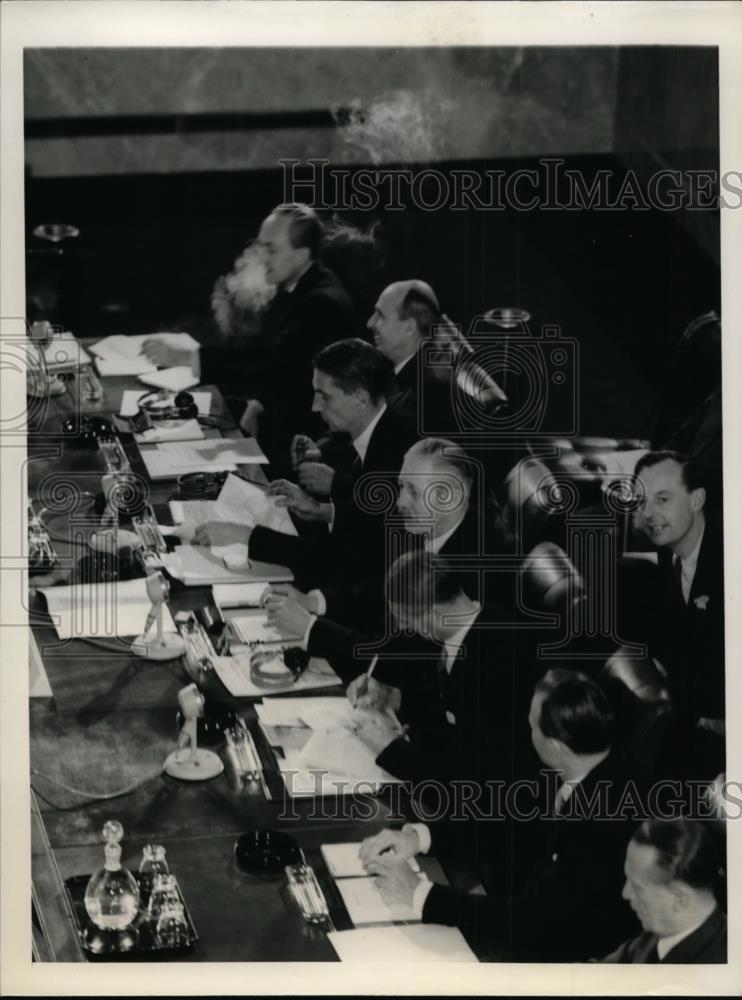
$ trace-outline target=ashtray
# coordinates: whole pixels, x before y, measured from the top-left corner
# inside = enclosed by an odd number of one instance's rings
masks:
[[[85,891],[91,875],[79,875],[68,878],[64,883],[80,942],[89,961],[146,961],[176,956],[190,951],[199,937],[179,885],[178,894],[182,903],[188,931],[188,942],[178,947],[166,946],[159,943],[146,911],[150,891],[140,873],[132,872],[140,888],[141,907],[133,923],[122,931],[103,931],[96,927],[89,918],[84,901]]]
[[[254,830],[240,836],[235,842],[234,849],[236,863],[243,872],[255,878],[272,879],[285,876],[286,865],[301,863],[302,857],[298,844],[292,836],[278,831],[262,830]]]

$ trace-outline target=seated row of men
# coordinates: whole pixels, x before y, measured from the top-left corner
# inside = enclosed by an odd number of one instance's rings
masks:
[[[420,827],[368,848],[368,860],[390,898],[412,900],[424,919],[454,923],[502,957],[568,961],[602,957],[635,933],[621,899],[620,881],[632,819],[618,808],[627,787],[645,792],[610,703],[596,680],[600,667],[587,644],[579,647],[583,672],[545,669],[544,652],[561,635],[566,614],[554,626],[522,596],[521,558],[498,548],[488,510],[487,458],[443,437],[422,435],[428,428],[456,428],[452,415],[460,387],[427,371],[421,349],[441,315],[434,293],[424,282],[395,283],[382,293],[369,324],[377,346],[355,338],[337,339],[337,324],[321,322],[322,310],[343,313],[331,283],[314,260],[312,219],[293,210],[271,215],[261,231],[274,280],[281,286],[273,311],[285,323],[260,361],[267,390],[247,403],[242,428],[259,436],[276,467],[288,470],[292,424],[294,477],[274,480],[269,491],[296,519],[298,538],[214,521],[197,529],[196,544],[248,542],[251,557],[290,565],[296,585],[272,587],[265,600],[271,620],[331,663],[364,713],[357,734],[373,751],[380,766],[424,791],[427,805],[434,789],[450,804],[467,789],[466,822],[446,808],[429,833]],[[664,669],[676,720],[648,773],[657,778],[695,776],[702,757],[701,776],[711,779],[723,766],[724,679],[722,558],[719,526],[706,519],[706,490],[697,470],[681,456],[663,452],[646,454],[636,469],[637,521],[660,551],[652,609],[629,638],[645,645]],[[627,854],[627,885],[635,886],[638,868],[653,863],[677,896],[677,881],[692,888],[683,919],[644,923],[660,940],[658,959],[670,961],[677,945],[711,919],[715,949],[723,936],[723,921],[709,909],[711,882],[690,874],[693,850],[706,857],[705,834],[687,833],[682,820],[676,840],[650,824]],[[437,886],[426,896],[382,853],[384,843],[400,855],[432,845],[452,865],[467,857],[488,894],[480,901]],[[481,817],[483,790],[528,781],[544,766],[559,776],[536,823]],[[566,802],[590,796],[607,782],[612,821],[559,822]],[[319,444],[307,435],[306,401],[311,390],[313,412],[321,417],[332,436]],[[641,937],[619,960],[652,960]],[[707,772],[705,737],[709,736],[721,765]],[[208,379],[209,357],[202,352],[202,370]]]

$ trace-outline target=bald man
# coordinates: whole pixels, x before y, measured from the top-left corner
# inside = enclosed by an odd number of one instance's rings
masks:
[[[457,429],[453,408],[450,369],[433,369],[427,364],[421,374],[420,368],[423,363],[421,344],[434,336],[435,327],[443,322],[437,297],[429,285],[417,278],[393,283],[383,290],[376,303],[374,311],[367,324],[368,328],[373,334],[375,346],[394,364],[394,377],[387,393],[387,405],[392,409],[404,412],[416,422],[419,434],[441,434]]]

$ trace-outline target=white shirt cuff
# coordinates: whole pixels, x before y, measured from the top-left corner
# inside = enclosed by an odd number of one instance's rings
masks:
[[[334,527],[335,517],[335,505],[333,501],[329,503],[331,513],[330,517],[329,526],[329,532],[332,533]]]
[[[308,592],[308,596],[316,598],[317,604],[316,616],[324,616],[327,612],[327,606],[325,596],[319,589],[313,589]]]
[[[189,363],[195,377],[201,378],[200,348],[200,347],[193,349],[190,356]]]
[[[301,648],[305,651],[307,651],[309,638],[311,630],[314,624],[317,620],[317,615],[311,615],[309,622],[308,622],[304,632],[301,644]]]
[[[414,892],[412,902],[412,908],[416,919],[422,920],[424,905],[428,895],[434,885],[428,878],[424,879],[420,879],[419,883]]]
[[[402,828],[402,832],[413,831],[417,834],[420,847],[419,850],[420,853],[428,853],[431,846],[431,836],[428,828],[425,824],[419,823],[405,824]]]

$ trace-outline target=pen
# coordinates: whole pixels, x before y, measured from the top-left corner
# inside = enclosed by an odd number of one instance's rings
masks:
[[[367,693],[368,689],[368,683],[373,674],[378,661],[378,655],[375,655],[372,660],[365,674],[365,682],[361,688],[356,693],[356,703],[360,697]]]

